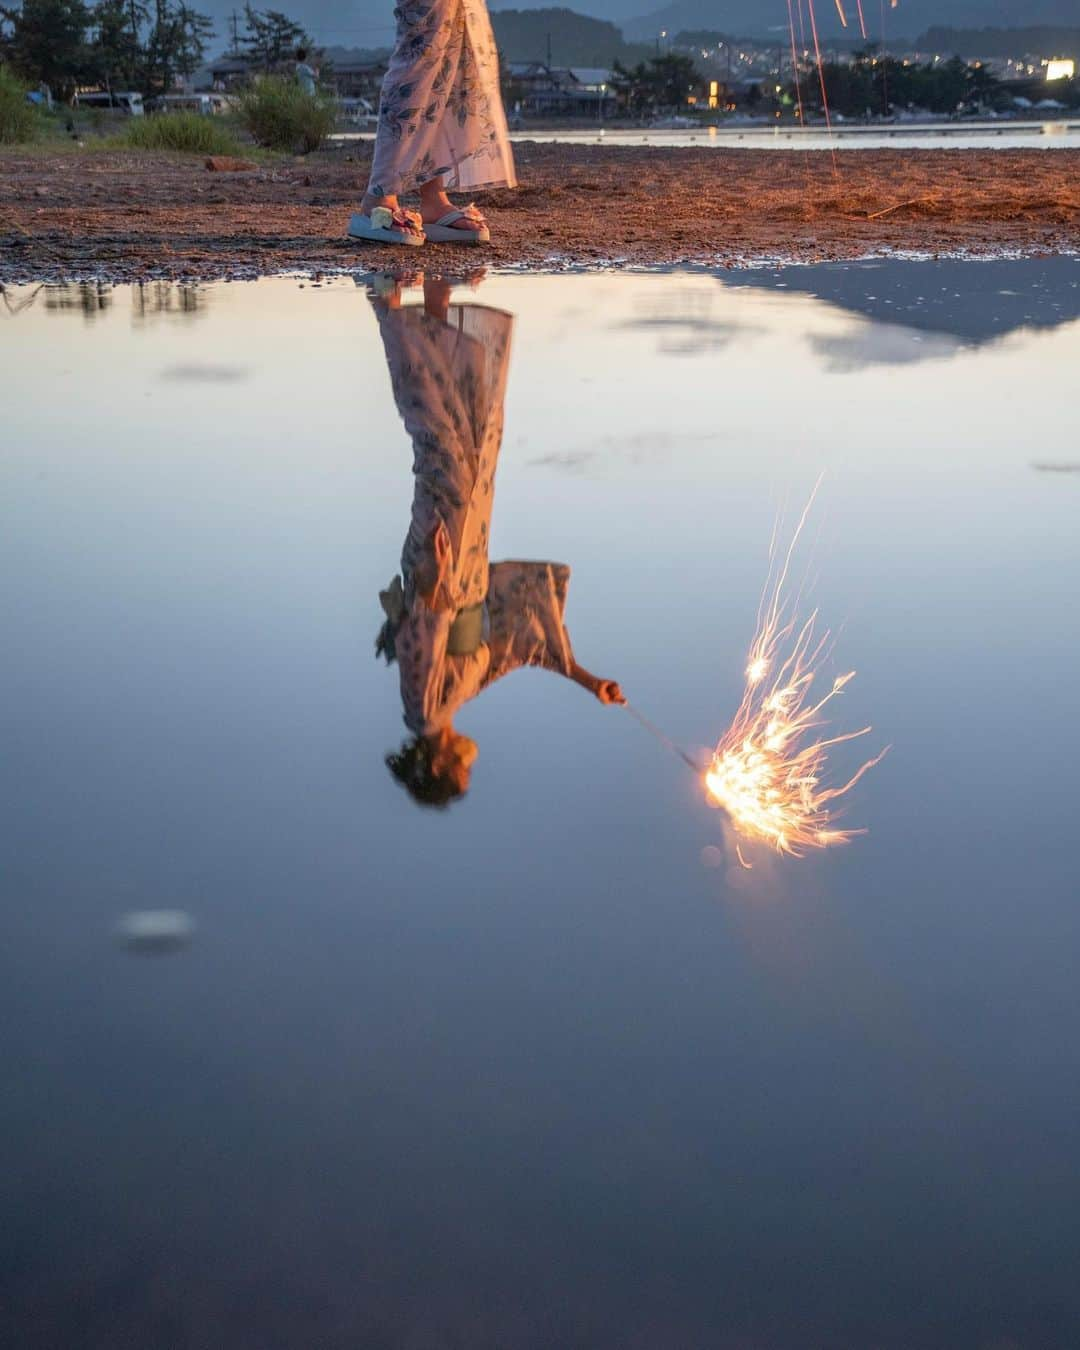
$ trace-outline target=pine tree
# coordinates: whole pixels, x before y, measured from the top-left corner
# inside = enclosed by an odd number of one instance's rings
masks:
[[[181,0],[177,4],[170,0],[155,0],[154,20],[147,46],[147,84],[166,94],[172,88],[176,74],[189,79],[203,61],[207,45],[214,32],[213,21],[209,17],[191,9]]]
[[[69,99],[79,83],[92,74],[92,59],[85,39],[91,22],[91,14],[83,0],[24,0],[20,9],[0,7],[0,17],[10,30],[3,39],[3,54],[19,75],[33,84],[45,83],[57,98]]]
[[[285,59],[299,46],[313,46],[302,26],[281,12],[270,10],[264,12],[255,10],[250,3],[245,3],[245,21],[244,54],[251,63],[261,65],[266,73],[270,72]]]
[[[143,56],[140,40],[140,30],[148,18],[148,12],[141,0],[100,0],[91,12],[92,36],[91,54],[95,77],[111,89],[134,88],[139,84],[142,72]]]

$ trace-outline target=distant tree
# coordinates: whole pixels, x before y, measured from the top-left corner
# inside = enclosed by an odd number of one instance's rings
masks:
[[[140,31],[148,18],[148,10],[141,0],[100,0],[91,12],[90,64],[95,78],[110,88],[134,87],[140,83],[144,64],[143,52],[140,41]]]
[[[946,115],[965,107],[1002,101],[1001,82],[984,66],[969,65],[959,58],[908,65],[869,48],[854,53],[850,63],[826,62],[822,68],[821,75],[830,109],[845,116],[856,117],[870,113],[885,114],[897,107],[914,107]],[[810,67],[803,76],[802,89],[804,101],[820,103],[820,85],[816,69]]]
[[[43,83],[60,99],[70,98],[78,85],[88,74],[92,62],[85,38],[92,19],[84,0],[24,0],[19,9],[0,6],[0,22],[3,26],[0,51],[19,75],[32,84]]]
[[[687,99],[698,80],[697,71],[692,58],[676,53],[668,53],[639,63],[630,70],[616,62],[613,69],[613,82],[632,112],[656,111],[660,108],[685,107]]]
[[[177,26],[175,60],[176,70],[188,80],[204,62],[207,47],[215,35],[214,21],[210,16],[197,12],[182,2],[176,6]]]
[[[155,0],[154,19],[148,40],[146,53],[147,87],[165,92],[172,88],[177,75],[189,79],[203,62],[208,42],[214,34],[213,20],[190,8],[181,0]]]
[[[280,11],[257,11],[248,2],[245,6],[245,33],[243,41],[243,54],[254,64],[260,65],[267,74],[289,57],[298,46],[310,47],[314,45],[302,26]]]

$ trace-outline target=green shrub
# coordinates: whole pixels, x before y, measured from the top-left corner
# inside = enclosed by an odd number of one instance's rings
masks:
[[[26,101],[26,87],[17,80],[6,65],[0,63],[0,144],[11,144],[27,142],[36,138],[42,126],[42,118],[35,108]]]
[[[322,94],[309,95],[292,78],[268,76],[258,80],[241,93],[239,103],[241,122],[259,145],[281,151],[309,153],[319,148],[335,124],[336,110],[332,99]]]
[[[190,111],[158,113],[130,120],[125,127],[123,138],[127,145],[144,149],[169,150],[204,155],[238,156],[243,153],[230,129],[216,118]]]

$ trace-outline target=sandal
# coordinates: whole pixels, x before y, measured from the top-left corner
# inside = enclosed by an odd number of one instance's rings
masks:
[[[425,229],[418,213],[398,208],[374,207],[369,215],[359,212],[351,217],[347,232],[348,238],[370,242],[419,246],[425,243]]]
[[[476,245],[490,242],[490,233],[484,216],[473,203],[463,209],[452,209],[435,222],[423,226],[427,239],[432,242]],[[455,222],[464,219],[470,220],[479,227],[475,229],[456,227]]]

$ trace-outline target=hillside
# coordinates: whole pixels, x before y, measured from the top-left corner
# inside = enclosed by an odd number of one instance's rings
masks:
[[[586,16],[565,8],[545,8],[530,10],[509,9],[493,11],[492,18],[498,47],[506,61],[548,61],[557,66],[609,67],[615,59],[630,65],[655,53],[655,46],[636,45],[626,42],[620,29],[611,23]]]
[[[1075,25],[1078,12],[1078,0],[900,0],[896,8],[886,10],[886,34],[911,38],[931,27],[948,24],[958,28],[1015,25]],[[625,20],[621,25],[628,40],[647,41],[663,30],[672,33],[685,29],[725,30],[746,37],[773,36],[787,32],[787,0],[674,0],[667,5]],[[834,0],[815,0],[819,31],[827,38],[858,36],[855,0],[847,0],[848,28],[842,28]],[[864,4],[871,38],[881,38],[881,24],[879,4]]]
[[[936,26],[929,29],[917,39],[917,46],[928,51],[946,52],[966,57],[1011,57],[1029,53],[1047,56],[1072,56],[1080,61],[1080,27],[1043,26],[1005,29],[996,28],[964,29]]]

